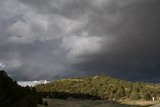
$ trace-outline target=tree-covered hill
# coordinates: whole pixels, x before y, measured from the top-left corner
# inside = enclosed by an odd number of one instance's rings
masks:
[[[0,71],[0,107],[36,107],[38,102],[38,97],[37,99],[36,93],[34,89],[32,90],[28,87],[22,87],[18,85],[16,81],[14,81],[9,77],[5,71],[1,70]]]
[[[96,76],[94,77],[87,77],[79,78],[65,79],[54,81],[50,83],[46,84],[42,84],[35,86],[35,87],[39,93],[43,93],[44,96],[55,98],[71,98],[69,97],[77,98],[77,97],[81,99],[85,98],[92,97],[100,99],[113,100],[121,100],[125,99],[138,100],[142,99],[145,100],[152,100],[153,96],[157,101],[160,97],[160,85],[158,84],[154,84],[139,82],[130,82],[123,80],[118,79],[109,77],[107,76]]]

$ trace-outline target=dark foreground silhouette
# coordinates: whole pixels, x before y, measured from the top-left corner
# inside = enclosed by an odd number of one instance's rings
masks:
[[[42,103],[42,99],[37,96],[35,89],[31,89],[28,87],[22,87],[18,85],[16,81],[14,81],[9,77],[5,71],[1,70],[0,73],[0,107],[36,107],[37,105],[37,103]]]

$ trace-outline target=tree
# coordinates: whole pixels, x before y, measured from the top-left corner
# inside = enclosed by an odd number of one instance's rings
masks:
[[[139,85],[135,85],[133,88],[133,92],[137,92],[138,94],[140,86]]]
[[[140,98],[140,97],[137,92],[132,92],[130,98],[132,100],[139,100]]]
[[[115,99],[117,99],[121,98],[125,96],[124,94],[124,90],[122,89],[118,89],[114,96]]]
[[[150,95],[148,93],[144,93],[143,98],[145,100],[150,100]]]

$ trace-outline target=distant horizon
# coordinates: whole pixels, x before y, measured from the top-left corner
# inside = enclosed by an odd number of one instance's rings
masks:
[[[17,81],[18,84],[22,86],[28,86],[26,85],[30,86],[34,86],[38,84],[42,84],[40,83],[44,84],[45,81],[47,81],[47,83],[51,83],[50,82],[62,80],[72,79],[76,78],[74,79],[79,78],[93,77],[100,76],[107,76],[109,75],[94,75],[90,76],[79,76],[73,77],[59,78],[51,80],[46,80],[48,79],[44,80],[21,80]],[[123,80],[130,82],[136,82],[151,83],[156,83],[154,84],[159,83],[159,80],[160,78],[158,78],[154,80],[150,79],[152,80],[136,80],[138,81],[134,80],[135,81],[131,80],[127,80],[122,78],[117,78],[112,76],[108,76],[112,78]]]
[[[48,78],[43,79],[39,79],[27,80],[29,79],[23,80],[17,80],[10,75],[8,75],[12,78],[13,78],[14,81],[17,81],[18,84],[20,81],[20,85],[21,83],[22,81],[22,83],[31,82],[32,85],[32,82],[41,82],[39,83],[43,82],[42,83],[45,81],[49,82],[54,81],[65,79],[81,78],[88,77],[103,76],[108,76],[109,77],[118,79],[123,80],[130,82],[137,82],[152,83],[159,83],[160,79],[160,77],[158,78],[150,79],[142,80],[144,79],[140,80],[141,79],[137,80],[131,80],[123,78],[117,77],[110,75],[102,73],[103,74],[99,74],[95,75],[97,74],[87,75],[75,76],[71,76],[65,77],[59,76],[55,78],[51,79],[46,79]],[[6,70],[4,69],[0,69],[0,71],[5,71],[6,73]],[[21,85],[22,86],[23,86],[23,84]]]

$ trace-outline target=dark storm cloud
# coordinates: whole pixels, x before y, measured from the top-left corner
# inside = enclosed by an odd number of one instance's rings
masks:
[[[100,18],[100,21],[96,22],[97,20],[90,23],[89,26],[93,24],[94,24],[97,27],[92,31],[98,32],[100,35],[103,31],[105,35],[106,33],[110,34],[114,39],[113,38],[113,43],[106,43],[102,49],[102,53],[94,55],[91,57],[91,61],[78,64],[77,63],[77,68],[80,69],[89,71],[97,73],[98,71],[110,74],[118,77],[130,79],[146,79],[150,78],[159,77],[160,76],[159,72],[160,68],[159,64],[160,58],[159,56],[160,52],[159,45],[160,47],[160,36],[159,38],[160,33],[159,28],[160,30],[160,24],[159,26],[160,21],[159,8],[160,2],[157,0],[150,2],[139,0],[141,1],[137,2],[122,7],[114,6],[112,7],[118,7],[113,9],[113,11],[115,10],[114,14],[120,14],[116,20],[113,22],[117,22],[116,23],[110,26],[108,26],[104,19]],[[97,26],[97,24],[101,23],[101,26]],[[100,27],[101,30],[99,30],[99,27]],[[89,28],[90,30],[90,27],[86,27]],[[93,23],[95,22],[96,24]]]
[[[70,76],[86,75],[107,74],[131,80],[151,80],[160,76],[159,69],[160,71],[160,56],[159,58],[160,50],[159,48],[160,44],[160,30],[159,0],[109,0],[35,0],[12,0],[14,1],[7,0],[5,1],[1,0],[0,3],[2,5],[0,11],[1,15],[0,20],[0,32],[1,30],[0,39],[0,61],[5,64],[9,74],[18,80],[23,79],[52,79]]]

